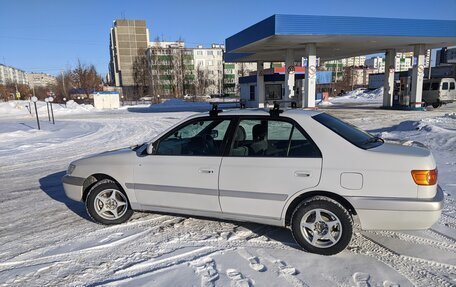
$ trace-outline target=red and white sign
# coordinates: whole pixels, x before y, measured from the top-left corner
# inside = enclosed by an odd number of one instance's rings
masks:
[[[424,74],[424,65],[419,65],[418,68],[418,73],[422,74],[423,72]]]
[[[315,75],[316,73],[316,67],[314,65],[310,65],[312,66],[309,66],[309,75]]]

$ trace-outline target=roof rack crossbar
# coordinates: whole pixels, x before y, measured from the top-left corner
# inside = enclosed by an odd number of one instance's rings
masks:
[[[282,113],[283,113],[283,110],[280,109],[280,104],[274,101],[274,105],[272,109],[271,108],[269,112],[270,116],[277,117]]]
[[[209,110],[209,115],[212,116],[218,116],[219,113],[223,111],[218,109],[218,104],[212,104],[212,107],[210,111]]]

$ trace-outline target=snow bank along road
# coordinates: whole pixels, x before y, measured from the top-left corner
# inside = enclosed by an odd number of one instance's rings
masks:
[[[406,112],[369,109],[332,109],[328,112],[389,139],[397,138],[420,141],[431,148],[438,163],[440,182],[446,194],[446,206],[440,221],[429,230],[412,232],[371,232],[357,231],[348,249],[337,256],[326,257],[300,252],[287,230],[258,224],[230,222],[164,214],[136,213],[127,224],[107,227],[88,221],[83,204],[71,201],[65,197],[60,181],[69,162],[86,155],[139,143],[146,140],[190,113],[135,113],[123,111],[62,115],[53,127],[44,120],[41,131],[36,131],[34,119],[23,115],[0,117],[0,286],[414,286],[456,286],[456,114],[456,105],[430,112]]]

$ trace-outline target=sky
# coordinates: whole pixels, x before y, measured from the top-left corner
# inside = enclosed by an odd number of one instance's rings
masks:
[[[160,37],[165,40],[175,40],[182,38],[190,48],[199,44],[208,46],[212,43],[223,43],[226,38],[265,18],[275,14],[325,15],[427,19],[456,20],[456,0],[442,0],[436,1],[422,0],[378,1],[340,0],[294,1],[290,0],[260,1],[235,0],[223,1],[190,0],[186,1],[168,0],[131,0],[127,1],[113,0],[107,1],[89,0],[0,0],[0,63],[19,68],[29,72],[43,72],[56,75],[63,69],[72,68],[79,58],[82,63],[95,65],[100,74],[105,75],[108,69],[109,57],[109,32],[114,19],[145,19],[150,32],[150,40]]]

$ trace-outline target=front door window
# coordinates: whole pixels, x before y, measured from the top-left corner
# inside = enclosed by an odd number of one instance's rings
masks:
[[[220,156],[221,154],[222,143],[229,126],[230,120],[216,119],[216,120],[209,119],[205,120],[198,120],[192,121],[188,124],[173,131],[162,139],[159,142],[156,153],[158,155],[200,156]]]

